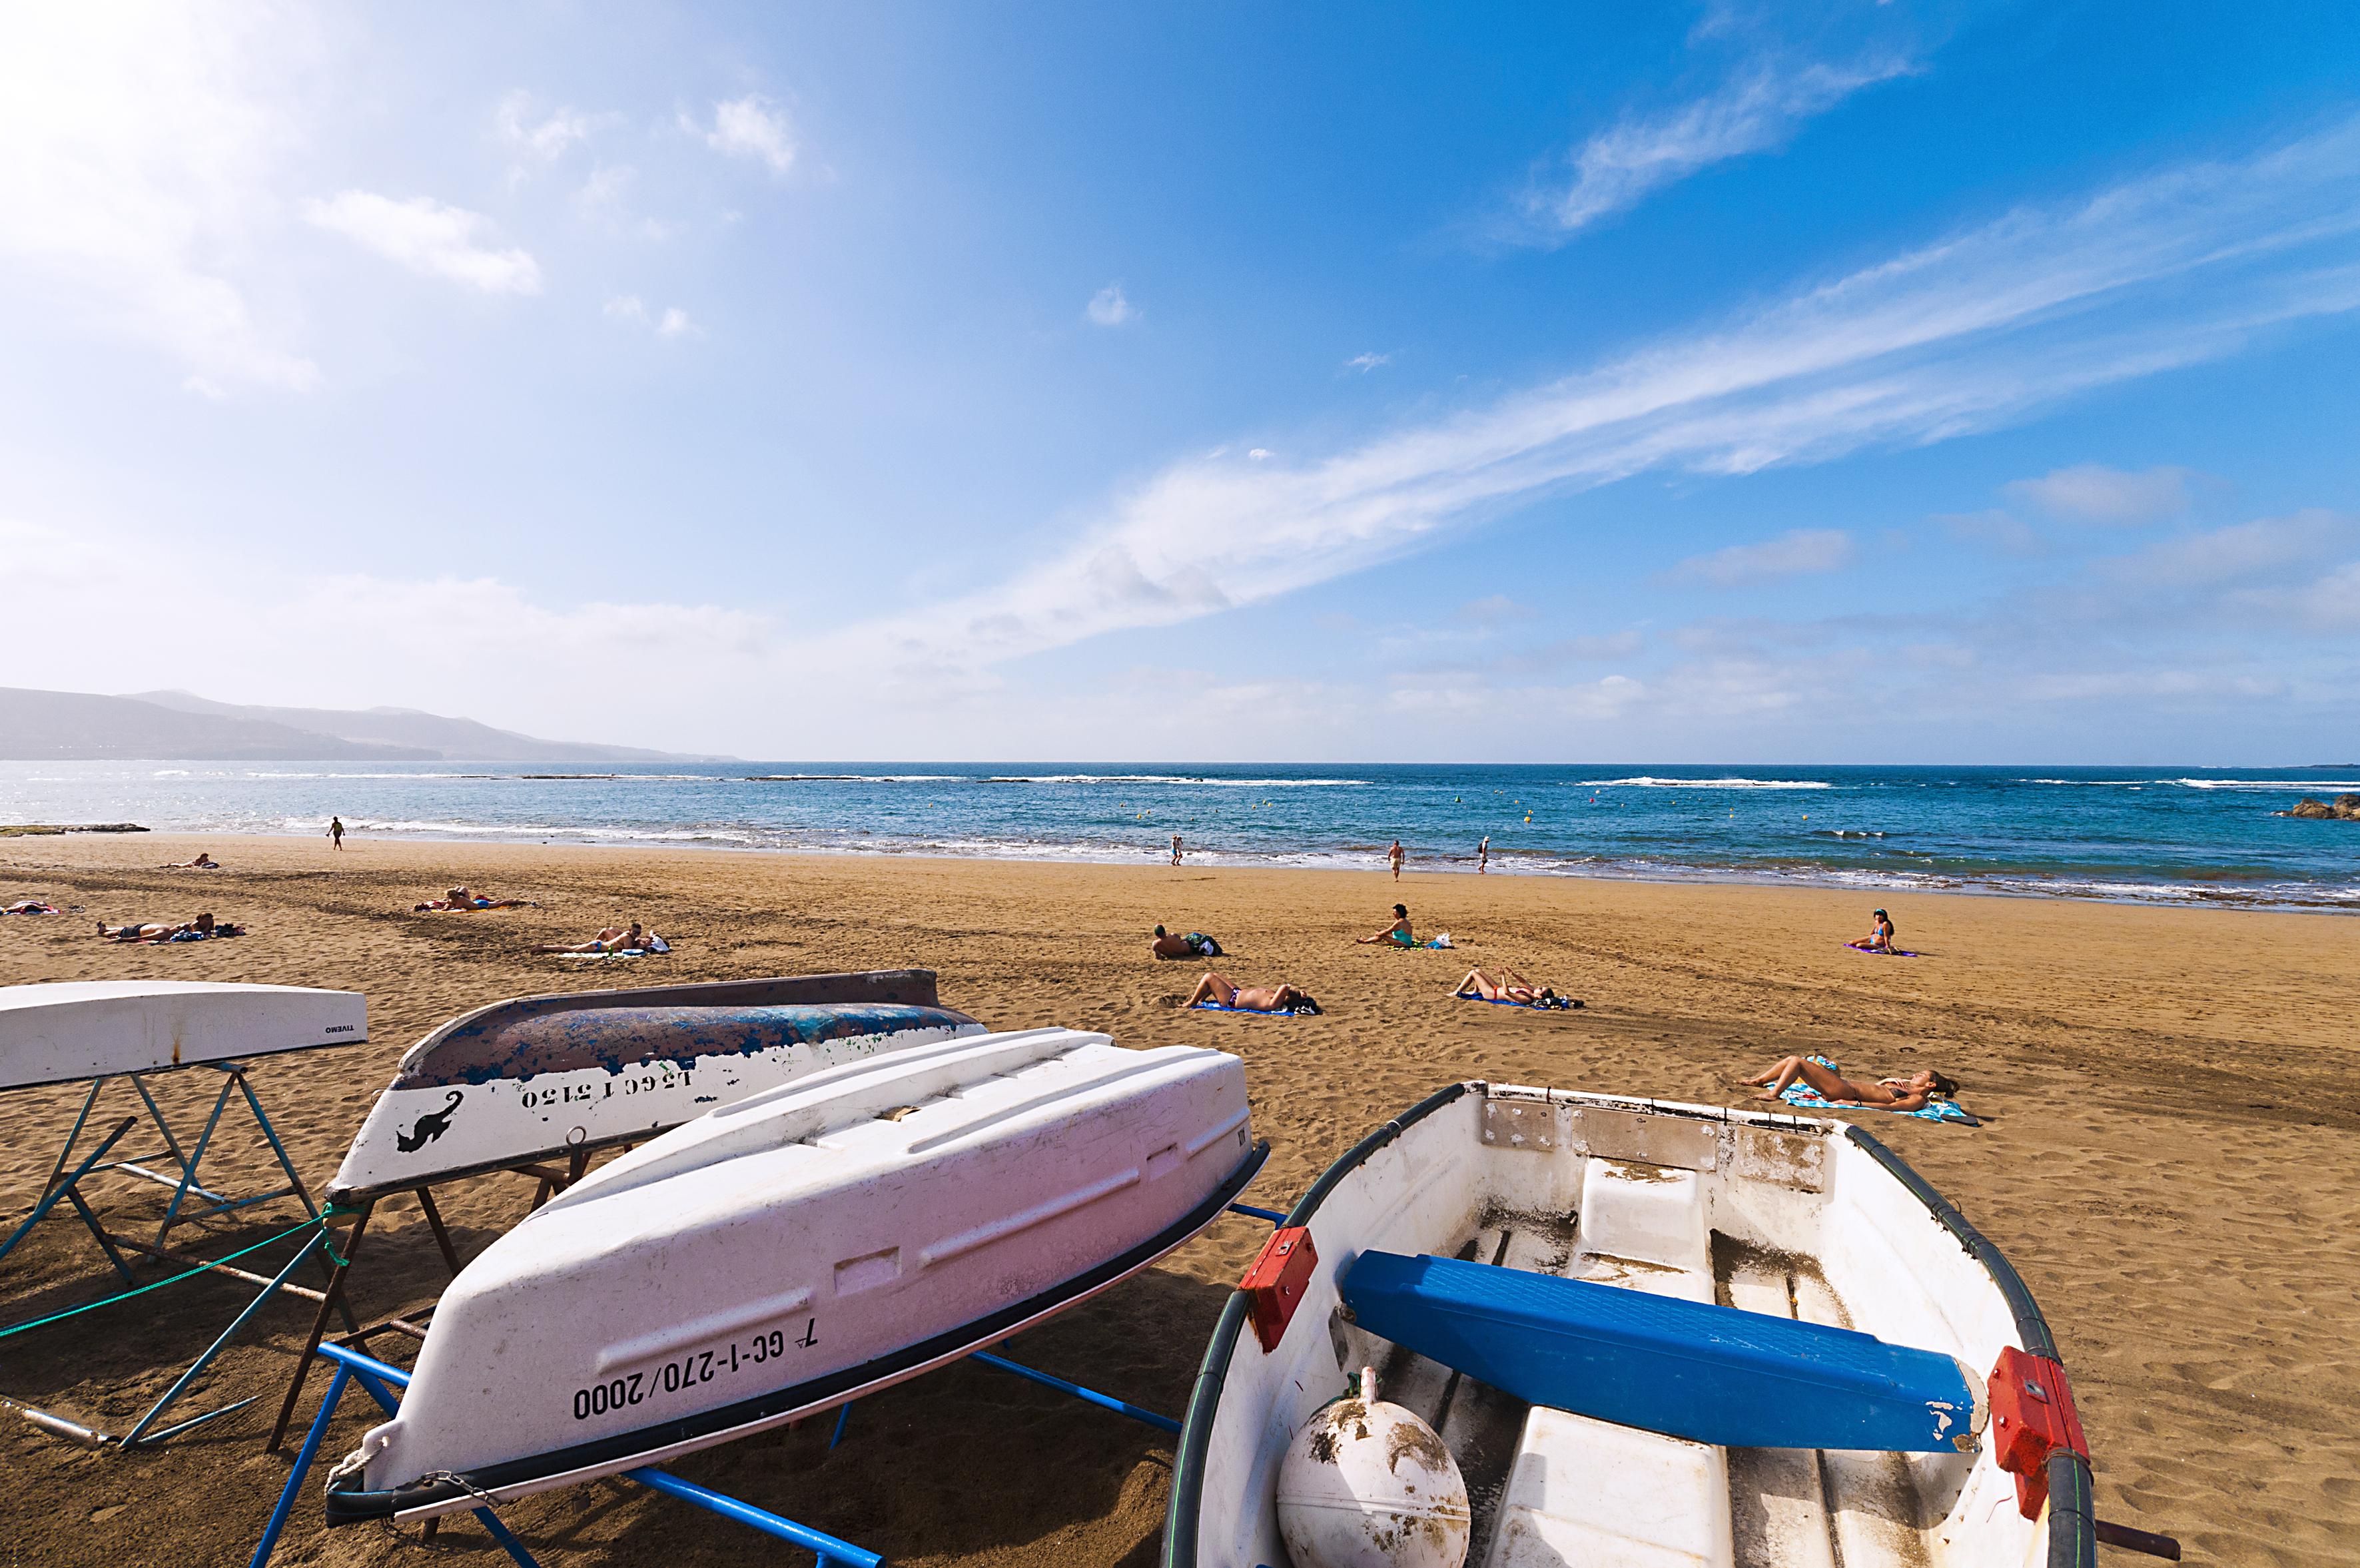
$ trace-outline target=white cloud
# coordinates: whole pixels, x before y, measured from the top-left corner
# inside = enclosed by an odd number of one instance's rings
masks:
[[[595,126],[590,115],[562,106],[537,119],[532,118],[532,95],[520,88],[504,96],[495,113],[495,127],[502,142],[519,155],[544,163],[553,161],[573,147],[587,142]]]
[[[609,299],[603,308],[603,313],[609,317],[631,321],[644,325],[650,320],[643,300],[636,295],[620,295]]]
[[[322,49],[317,14],[267,6],[190,5],[17,5],[0,8],[0,278],[15,303],[164,352],[179,363],[191,390],[215,396],[236,385],[306,389],[320,375],[256,302],[277,209],[270,190],[286,155],[302,140],[289,104]]]
[[[701,136],[707,146],[727,156],[748,158],[767,165],[775,176],[788,173],[796,158],[797,146],[784,109],[759,94],[748,94],[741,98],[716,103],[709,129],[686,114],[681,116],[683,127]]]
[[[1629,119],[1591,137],[1568,157],[1572,179],[1527,192],[1524,204],[1539,237],[1559,241],[1614,212],[1630,208],[1653,191],[1714,163],[1778,146],[1804,121],[1825,112],[1863,87],[1911,72],[1916,67],[1898,57],[1867,60],[1852,65],[1762,66],[1714,93],[1653,119]]]
[[[660,337],[670,339],[704,335],[703,331],[681,307],[667,307],[660,314],[651,312],[643,300],[637,295],[620,295],[608,299],[603,308],[604,315],[650,329]]]
[[[1346,368],[1357,370],[1365,375],[1390,363],[1393,356],[1389,354],[1381,354],[1371,352],[1359,354],[1345,362]]]
[[[702,330],[694,323],[683,310],[676,307],[667,307],[655,325],[658,335],[666,338],[677,338],[687,335],[703,335]]]
[[[423,196],[399,201],[374,192],[348,189],[328,201],[309,201],[303,209],[309,221],[421,275],[443,278],[490,293],[537,294],[541,284],[538,265],[530,254],[520,248],[492,249],[478,241],[491,226],[488,218]]]
[[[1110,327],[1122,325],[1138,319],[1139,311],[1127,299],[1120,284],[1109,284],[1093,297],[1086,307],[1086,315],[1090,321],[1100,326]]]
[[[1461,605],[1456,613],[1459,618],[1486,628],[1493,628],[1511,622],[1532,618],[1537,612],[1504,593],[1497,593],[1474,600]]]
[[[1250,450],[1247,454],[1250,461],[1259,463],[1267,461],[1274,455],[1272,450],[1257,447]]]
[[[2092,463],[2058,470],[2040,478],[2014,482],[2005,487],[2007,494],[2052,516],[2081,522],[2125,525],[2145,524],[2178,515],[2188,509],[2190,470],[2175,467],[2159,467],[2133,474]]]
[[[2355,529],[2350,521],[2331,512],[2312,508],[2283,518],[2264,518],[2162,541],[2135,554],[2104,563],[2105,574],[2114,581],[2151,587],[2201,589],[2228,585],[2315,562],[2354,539]]]
[[[1794,297],[1733,326],[1678,338],[1438,422],[1407,428],[1305,463],[1179,462],[1112,503],[1098,524],[1065,550],[965,597],[875,625],[855,640],[864,651],[901,647],[894,677],[907,689],[960,690],[985,666],[1123,628],[1166,625],[1269,599],[1392,559],[1548,492],[1596,486],[1655,468],[1731,474],[1830,458],[1873,442],[1927,442],[1998,426],[2055,398],[2234,353],[2261,330],[2360,306],[2360,125],[2358,119],[2249,159],[2179,167],[2065,207],[2027,209]]]
[[[1851,534],[1839,530],[1798,528],[1763,543],[1732,546],[1682,561],[1666,574],[1670,582],[1723,587],[1745,586],[1802,574],[1836,571],[1850,563],[1856,552]]]

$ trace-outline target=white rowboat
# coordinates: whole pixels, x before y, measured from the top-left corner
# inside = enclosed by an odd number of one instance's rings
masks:
[[[1905,1164],[1863,1130],[1831,1121],[1471,1083],[1447,1088],[1369,1137],[1314,1184],[1219,1320],[1181,1437],[1165,1537],[1164,1568],[1287,1568],[1277,1485],[1290,1442],[1364,1365],[1377,1368],[1379,1394],[1438,1432],[1465,1479],[1473,1568],[2087,1568],[2096,1555],[2087,1456],[2049,1326],[2005,1258]],[[1333,1506],[1325,1516],[1290,1515],[1295,1530],[1337,1529]]]
[[[922,1045],[821,1073],[702,1116],[599,1170],[532,1214],[464,1268],[438,1304],[399,1415],[372,1431],[328,1482],[329,1520],[423,1517],[593,1479],[775,1427],[986,1347],[1137,1272],[1205,1227],[1242,1190],[1268,1151],[1251,1140],[1243,1065],[1235,1056],[1191,1047],[1121,1050],[1102,1034],[1043,1029]]]
[[[363,1042],[366,1038],[366,1000],[357,993],[280,985],[163,981],[102,981],[27,985],[0,988],[0,1091]]]
[[[651,1138],[708,1111],[815,1072],[887,1051],[986,1032],[982,1023],[939,1006],[932,971],[898,970],[540,996],[497,1002],[442,1024],[404,1055],[397,1075],[372,1107],[327,1191],[331,1200],[347,1203],[485,1171]]]

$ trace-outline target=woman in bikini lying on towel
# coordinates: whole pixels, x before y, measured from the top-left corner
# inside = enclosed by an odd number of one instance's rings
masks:
[[[1289,985],[1263,987],[1239,987],[1217,973],[1207,971],[1184,1006],[1193,1007],[1207,1001],[1233,1009],[1263,1012],[1290,1012],[1317,1015],[1322,1010],[1309,994]]]
[[[200,851],[191,861],[178,863],[169,863],[158,868],[170,869],[192,868],[197,869],[220,869],[220,863],[213,859],[207,852]]]
[[[1741,1081],[1747,1085],[1767,1087],[1756,1099],[1777,1102],[1789,1085],[1800,1080],[1830,1104],[1869,1105],[1897,1112],[1921,1110],[1932,1098],[1955,1098],[1959,1083],[1936,1070],[1925,1069],[1907,1078],[1885,1078],[1873,1084],[1855,1083],[1817,1060],[1791,1054],[1759,1074]]]
[[[1513,970],[1504,966],[1489,971],[1479,968],[1470,971],[1451,995],[1460,998],[1480,997],[1487,1001],[1513,1003],[1524,1006],[1558,1007],[1566,1002],[1551,988],[1535,984]]]
[[[414,911],[425,912],[482,910],[530,906],[530,901],[515,898],[495,898],[477,894],[464,886],[449,888],[442,898],[430,900],[414,905]]]
[[[163,942],[188,935],[202,937],[243,935],[245,929],[227,922],[216,922],[211,912],[203,912],[191,921],[179,924],[161,922],[131,923],[112,927],[103,921],[97,922],[99,933],[104,939],[121,942]]]
[[[545,944],[536,948],[537,952],[550,953],[607,953],[624,951],[668,952],[669,948],[658,935],[636,920],[624,927],[606,927],[588,941],[578,944]]]

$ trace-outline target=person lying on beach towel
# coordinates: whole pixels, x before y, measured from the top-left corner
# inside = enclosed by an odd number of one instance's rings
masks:
[[[1822,1058],[1789,1055],[1757,1075],[1740,1081],[1748,1085],[1766,1088],[1756,1099],[1774,1102],[1782,1099],[1789,1086],[1800,1081],[1830,1105],[1859,1105],[1905,1113],[1919,1111],[1935,1099],[1953,1099],[1960,1084],[1940,1072],[1926,1068],[1907,1078],[1886,1078],[1871,1084],[1847,1080]]]
[[[1550,987],[1536,985],[1512,969],[1503,966],[1491,971],[1479,968],[1470,971],[1451,995],[1463,999],[1481,999],[1488,1002],[1551,1008],[1582,1007],[1580,1000],[1561,996]]]
[[[1190,1007],[1208,1007],[1237,1011],[1318,1015],[1322,1010],[1309,994],[1289,985],[1256,987],[1239,987],[1216,972],[1207,971],[1184,1006]]]
[[[209,911],[186,923],[146,922],[110,926],[104,921],[97,922],[99,933],[103,939],[118,942],[148,943],[206,940],[213,937],[232,937],[245,935],[245,929],[231,923],[216,921]]]
[[[1867,937],[1848,942],[1848,946],[1863,952],[1895,953],[1895,928],[1886,911],[1881,908],[1874,911],[1872,931]]]
[[[177,863],[168,863],[159,867],[165,869],[220,869],[220,863],[213,859],[207,852],[201,851],[191,861]]]
[[[629,951],[661,953],[670,952],[669,943],[634,920],[626,927],[606,927],[587,942],[575,944],[544,944],[534,950],[541,953],[563,954],[608,954]]]
[[[35,899],[26,899],[0,909],[0,914],[38,915],[63,913],[58,906]]]
[[[1151,948],[1152,955],[1160,960],[1224,956],[1223,950],[1216,940],[1203,933],[1192,931],[1185,936],[1171,936],[1160,923],[1154,929]]]
[[[419,903],[413,906],[414,910],[420,912],[467,911],[533,906],[530,901],[516,898],[496,898],[477,894],[464,886],[449,888],[443,898]]]

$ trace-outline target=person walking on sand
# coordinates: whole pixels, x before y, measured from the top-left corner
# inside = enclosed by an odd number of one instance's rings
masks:
[[[1182,865],[1183,848],[1182,835],[1175,831],[1170,838],[1171,851],[1170,865],[1174,867],[1178,867]]]
[[[1388,860],[1393,880],[1398,881],[1401,876],[1405,857],[1405,853],[1399,840],[1394,839],[1388,849]]]
[[[1479,843],[1478,867],[1479,875],[1488,873],[1489,838],[1485,834]]]
[[[326,835],[332,839],[334,849],[341,851],[343,839],[345,830],[339,816],[332,815],[332,821]]]

